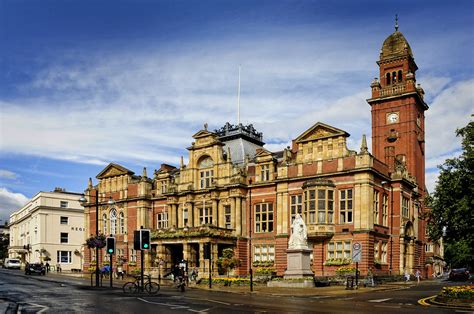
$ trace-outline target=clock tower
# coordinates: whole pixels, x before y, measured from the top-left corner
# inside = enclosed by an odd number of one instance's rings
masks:
[[[372,97],[367,100],[371,107],[372,123],[372,152],[375,157],[388,165],[391,172],[395,171],[397,167],[405,167],[410,174],[416,178],[420,192],[425,191],[425,137],[424,112],[428,107],[424,100],[424,91],[416,81],[416,72],[418,68],[415,62],[411,48],[404,36],[398,29],[398,22],[394,31],[383,43],[378,63],[380,71],[380,77],[373,80],[371,84]]]

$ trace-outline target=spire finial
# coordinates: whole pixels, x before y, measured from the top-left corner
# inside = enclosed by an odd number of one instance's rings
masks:
[[[362,139],[361,143],[360,152],[362,154],[367,154],[368,152],[368,148],[367,143],[366,136],[364,133]]]
[[[398,14],[396,14],[395,17],[395,31],[398,31],[399,26],[398,23]]]

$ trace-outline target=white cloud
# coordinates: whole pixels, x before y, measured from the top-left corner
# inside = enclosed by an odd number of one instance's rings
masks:
[[[17,174],[13,172],[7,170],[1,169],[0,170],[0,178],[11,179],[15,179],[17,178]]]
[[[27,197],[20,193],[14,193],[6,189],[7,188],[0,187],[0,219],[4,221],[8,220],[11,213],[17,210],[26,204],[29,200]]]

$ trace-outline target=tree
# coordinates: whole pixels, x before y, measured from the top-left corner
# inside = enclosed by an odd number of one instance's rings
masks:
[[[227,276],[229,276],[229,272],[240,265],[240,260],[234,257],[234,252],[232,249],[228,248],[224,249],[222,253],[222,257],[219,257],[217,263],[220,268],[225,272],[227,273]]]
[[[474,189],[474,121],[470,121],[468,125],[456,131],[456,135],[462,137],[462,153],[458,158],[447,159],[443,165],[439,166],[440,172],[434,193],[428,199],[428,204],[432,209],[429,213],[428,227],[429,235],[432,240],[439,240],[442,236],[445,246],[445,257],[448,263],[451,263],[453,267],[462,267],[467,266],[474,267]]]
[[[3,260],[8,257],[9,236],[9,234],[5,233],[4,233],[0,233],[0,260]]]

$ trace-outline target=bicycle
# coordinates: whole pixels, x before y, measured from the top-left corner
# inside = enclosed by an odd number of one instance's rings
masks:
[[[182,292],[186,291],[185,290],[186,282],[186,278],[182,276],[178,276],[174,282],[173,286]]]
[[[131,293],[133,294],[138,292],[141,291],[141,276],[134,276],[135,280],[130,282],[126,282],[123,286],[122,288],[124,293]],[[145,291],[149,294],[156,294],[160,290],[160,286],[158,283],[151,281],[151,276],[149,275],[144,275],[144,291]]]

